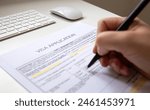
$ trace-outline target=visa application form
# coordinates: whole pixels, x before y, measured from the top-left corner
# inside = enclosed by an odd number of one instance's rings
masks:
[[[150,82],[135,72],[129,77],[124,77],[115,73],[114,71],[109,68],[103,68],[97,61],[92,67],[88,68],[86,67],[94,55],[92,51],[96,37],[96,28],[87,24],[81,23],[75,23],[75,24],[57,32],[53,34],[47,36],[46,38],[35,41],[31,44],[20,48],[0,56],[0,66],[26,89],[31,92],[49,92],[53,93],[57,92],[61,93],[66,92],[68,93],[73,92],[73,93],[78,92],[82,93],[84,92],[88,93],[111,92],[150,92]]]

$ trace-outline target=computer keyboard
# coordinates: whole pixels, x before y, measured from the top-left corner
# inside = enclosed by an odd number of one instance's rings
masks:
[[[0,17],[0,41],[17,35],[33,30],[41,27],[55,23],[56,22],[49,17],[40,13],[40,12],[33,10],[28,10],[23,12],[22,12],[3,17]]]

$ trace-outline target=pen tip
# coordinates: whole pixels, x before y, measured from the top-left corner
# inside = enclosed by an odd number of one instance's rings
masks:
[[[99,59],[102,57],[97,53],[96,54],[88,65],[87,67],[89,68],[90,67]]]
[[[92,64],[90,62],[87,67],[87,68],[91,67]]]

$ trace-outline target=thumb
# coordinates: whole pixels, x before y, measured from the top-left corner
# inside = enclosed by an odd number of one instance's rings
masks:
[[[126,46],[127,36],[127,32],[125,31],[118,31],[120,32],[116,31],[118,32],[112,31],[106,31],[108,32],[103,32],[97,35],[96,43],[94,48],[96,52],[100,55],[104,55],[111,51],[114,51],[119,52],[123,54],[125,53]]]

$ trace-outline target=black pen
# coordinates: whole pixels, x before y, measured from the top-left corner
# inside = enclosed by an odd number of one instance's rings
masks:
[[[116,31],[120,31],[127,30],[132,23],[133,21],[144,8],[149,2],[150,0],[141,0],[140,2],[135,8],[128,16],[124,21],[116,30]],[[96,53],[96,54],[88,65],[87,67],[89,68],[90,67],[99,59],[103,56],[98,55],[98,53]]]

